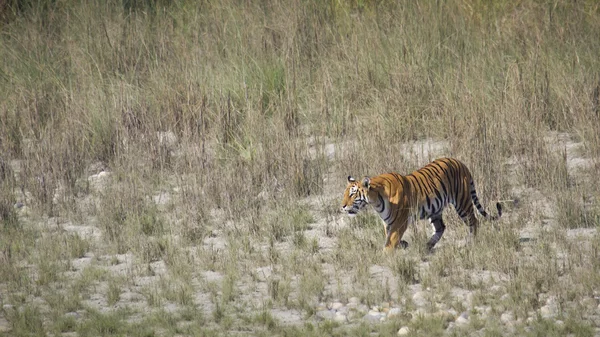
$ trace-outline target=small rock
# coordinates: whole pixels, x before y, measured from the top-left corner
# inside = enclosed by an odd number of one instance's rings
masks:
[[[514,319],[513,313],[509,311],[504,313],[503,313],[500,318],[500,320],[503,324],[508,325],[513,323]]]
[[[396,317],[400,315],[401,313],[401,309],[399,308],[391,308],[387,314],[387,317],[390,318]]]
[[[347,316],[338,312],[335,315],[334,319],[333,319],[335,322],[344,323],[348,321]]]
[[[468,292],[470,293],[467,293],[465,301],[466,307],[471,307],[474,301],[474,293],[472,292]]]
[[[356,310],[362,313],[366,313],[370,310],[369,309],[366,305],[362,304],[357,306]]]
[[[377,306],[373,306],[371,309],[371,311],[380,312],[379,308]]]
[[[169,193],[167,192],[162,192],[158,194],[153,196],[153,200],[155,204],[160,205],[165,205],[169,203],[171,199],[171,197]]]
[[[490,314],[491,312],[491,307],[489,306],[477,306],[474,308],[479,315],[483,318],[484,318]]]
[[[336,311],[345,306],[340,302],[334,302],[333,304],[332,302],[331,308],[332,310],[336,310]]]
[[[557,310],[555,306],[551,304],[543,306],[539,309],[539,310],[541,317],[546,319],[555,317],[556,315],[557,317]]]
[[[11,331],[11,325],[4,317],[0,317],[0,333],[7,333]]]
[[[109,175],[110,177],[110,172],[104,171],[99,172],[99,173],[92,175],[88,177],[88,181],[90,185],[90,187],[96,190],[102,190],[106,186]]]
[[[445,322],[449,322],[454,321],[454,318],[455,316],[446,311],[442,310],[440,310],[434,314],[435,317],[439,317],[441,319]]]
[[[459,325],[464,325],[469,323],[469,316],[467,312],[463,312],[455,321],[456,324]]]
[[[318,303],[320,304],[316,307],[316,311],[318,312],[320,311],[324,311],[328,310],[327,306],[323,303]]]
[[[561,320],[556,320],[555,323],[555,325],[559,327],[563,327],[565,323]]]
[[[417,307],[421,307],[426,305],[427,304],[426,293],[423,291],[417,291],[413,296],[412,298],[413,302]]]
[[[398,330],[397,335],[400,336],[404,336],[409,334],[410,333],[410,329],[406,326],[404,326]]]
[[[333,320],[335,317],[335,313],[331,311],[327,310],[317,311],[316,316],[318,317],[325,320]]]
[[[354,310],[351,310],[346,314],[349,321],[351,321],[362,318],[364,315],[361,314]]]
[[[596,299],[592,298],[584,298],[581,302],[582,305],[589,310],[592,310],[597,307],[598,303],[597,303]]]
[[[65,313],[66,318],[67,317],[71,317],[75,319],[78,319],[82,316],[79,313],[75,312],[69,312]]]
[[[337,313],[346,314],[349,312],[349,308],[346,306],[344,306],[340,308],[336,311]]]
[[[357,297],[351,297],[348,301],[348,302],[356,305],[360,304],[360,299]]]
[[[365,320],[371,322],[380,322],[383,316],[382,314],[378,312],[370,311],[370,312],[362,318]]]

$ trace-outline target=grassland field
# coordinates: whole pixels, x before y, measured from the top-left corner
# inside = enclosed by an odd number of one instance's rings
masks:
[[[600,336],[600,68],[600,2],[589,0],[567,1],[532,0],[510,1],[458,0],[420,1],[324,0],[223,1],[159,0],[0,0],[0,336],[536,336]],[[406,174],[443,155],[458,158],[471,168],[481,203],[490,210],[497,200],[504,204],[504,215],[497,223],[483,221],[478,237],[469,241],[467,228],[451,208],[444,213],[448,229],[432,254],[424,246],[432,228],[422,220],[407,230],[408,249],[383,254],[383,225],[374,210],[351,219],[339,212],[347,175],[360,177],[394,171]]]

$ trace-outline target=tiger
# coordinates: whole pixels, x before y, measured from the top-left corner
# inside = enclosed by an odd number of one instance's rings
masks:
[[[407,248],[409,243],[401,239],[409,225],[418,219],[422,220],[428,218],[433,227],[434,232],[427,242],[427,247],[430,252],[440,240],[446,228],[442,216],[443,210],[449,205],[453,205],[460,218],[469,228],[470,236],[476,236],[479,223],[474,213],[473,204],[484,218],[491,220],[498,220],[502,215],[502,207],[500,203],[496,203],[497,215],[493,216],[488,214],[479,202],[472,176],[467,166],[457,159],[449,158],[439,158],[406,176],[393,172],[371,177],[366,177],[360,182],[348,175],[348,183],[343,195],[342,212],[352,217],[370,204],[383,220],[385,237],[384,251],[388,252],[398,247]]]

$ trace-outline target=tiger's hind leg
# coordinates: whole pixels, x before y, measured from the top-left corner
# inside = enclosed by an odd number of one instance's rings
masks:
[[[439,241],[442,237],[446,227],[441,216],[441,215],[433,217],[429,219],[432,224],[434,229],[434,233],[431,237],[427,243],[427,246],[428,250],[432,250],[433,248]]]

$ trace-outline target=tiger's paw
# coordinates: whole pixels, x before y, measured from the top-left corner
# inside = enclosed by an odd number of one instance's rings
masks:
[[[408,245],[408,242],[404,240],[400,240],[394,247],[390,245],[385,246],[382,250],[386,253],[390,253],[394,251],[397,248],[407,249]]]

